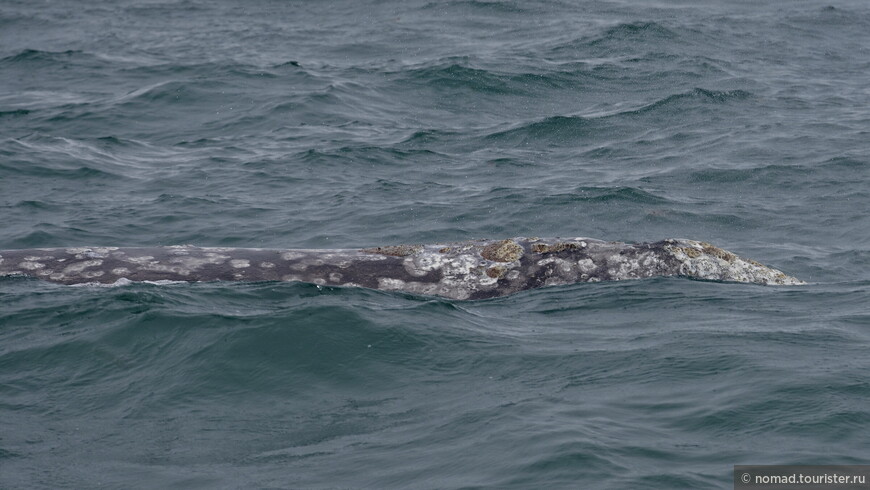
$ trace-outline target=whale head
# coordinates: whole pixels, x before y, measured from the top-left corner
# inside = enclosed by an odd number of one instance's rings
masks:
[[[743,258],[731,252],[712,245],[708,243],[685,239],[672,239],[666,241],[665,249],[679,262],[679,274],[688,277],[705,280],[728,281],[769,285],[805,285],[804,281],[788,275],[777,269],[769,267],[751,259]]]

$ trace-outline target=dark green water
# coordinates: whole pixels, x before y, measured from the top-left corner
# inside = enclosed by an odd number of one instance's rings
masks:
[[[0,280],[0,488],[730,488],[734,464],[867,464],[870,417],[870,89],[870,6],[858,0],[829,2],[291,1],[74,2],[0,1],[0,249],[90,245],[136,246],[183,244],[265,247],[355,247],[517,236],[584,236],[630,242],[682,237],[708,241],[805,279],[809,286],[785,288],[666,279],[548,288],[483,302],[454,302],[374,291],[273,283],[65,287],[17,278]]]

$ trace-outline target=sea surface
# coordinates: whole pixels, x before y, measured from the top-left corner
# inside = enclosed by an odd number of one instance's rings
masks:
[[[552,287],[476,303],[297,283],[210,283],[71,288],[23,278],[0,278],[0,488],[294,488],[305,489],[600,488],[732,488],[733,464],[863,464],[870,462],[870,26],[870,4],[863,0],[790,1],[377,0],[287,1],[0,0],[0,248],[173,245],[294,248],[345,248],[519,236],[583,236],[631,243],[680,237],[707,241],[804,279],[806,287],[769,287],[672,278]]]

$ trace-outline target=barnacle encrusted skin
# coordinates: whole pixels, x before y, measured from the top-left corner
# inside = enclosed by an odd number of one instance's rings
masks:
[[[395,245],[391,246],[387,246],[362,249],[362,252],[367,253],[401,257],[412,255],[422,250],[424,246],[420,245]]]
[[[796,278],[788,275],[781,271],[764,265],[756,261],[740,257],[733,253],[715,246],[708,243],[685,239],[666,240],[665,249],[673,255],[680,263],[679,274],[697,279],[740,282],[770,285],[801,285],[806,283]]]
[[[480,253],[484,259],[496,262],[513,262],[521,258],[525,250],[514,239],[508,239],[486,245]]]
[[[705,280],[732,281],[776,285],[797,285],[803,282],[782,272],[704,242],[681,239],[671,239],[658,242],[631,244],[583,238],[516,238],[500,240],[479,240],[433,245],[393,245],[362,249],[306,250],[302,249],[282,250],[183,246],[160,247],[86,247],[0,251],[0,276],[29,276],[64,284],[124,284],[134,281],[298,281],[321,285],[361,287],[439,296],[460,300],[498,297],[528,289],[581,282],[613,281],[679,275]]]

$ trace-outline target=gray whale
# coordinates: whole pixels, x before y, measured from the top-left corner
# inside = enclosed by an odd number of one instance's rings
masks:
[[[669,239],[656,242],[631,244],[583,238],[532,238],[518,237],[504,240],[480,240],[432,245],[400,245],[371,248],[322,250],[308,249],[266,249],[182,246],[152,247],[88,247],[0,250],[0,276],[28,276],[63,284],[125,284],[131,281],[299,281],[321,285],[361,287],[443,297],[460,300],[483,299],[508,295],[522,290],[582,282],[614,281],[662,276],[683,276],[700,280],[729,281],[770,285],[799,285],[805,282],[707,243],[684,239]]]

